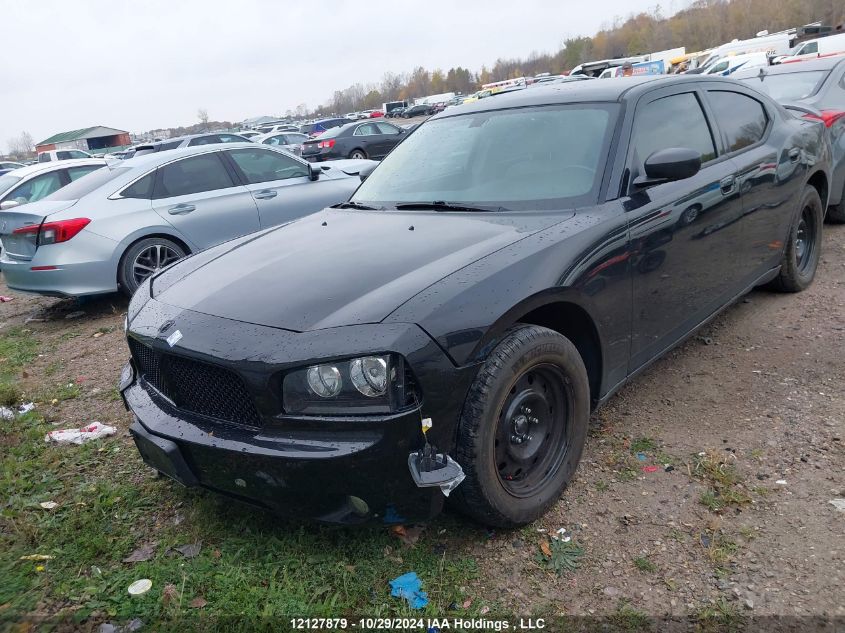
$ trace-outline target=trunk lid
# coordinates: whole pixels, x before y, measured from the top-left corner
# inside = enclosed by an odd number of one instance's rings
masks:
[[[26,227],[39,227],[49,215],[56,213],[72,206],[77,201],[49,201],[45,200],[24,205],[0,212],[0,239],[5,255],[15,260],[28,260],[33,257],[37,249],[37,231],[15,234],[14,231]]]

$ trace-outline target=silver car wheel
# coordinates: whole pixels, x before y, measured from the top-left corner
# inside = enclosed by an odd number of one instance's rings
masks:
[[[148,277],[154,273],[182,258],[185,255],[163,244],[154,244],[140,251],[133,261],[132,269],[135,282],[139,285]]]

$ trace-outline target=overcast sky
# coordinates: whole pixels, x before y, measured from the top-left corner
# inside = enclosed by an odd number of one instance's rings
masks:
[[[135,132],[197,122],[197,108],[206,108],[211,119],[237,121],[264,114],[281,114],[303,102],[312,107],[328,101],[333,91],[356,83],[378,82],[386,71],[401,73],[420,65],[432,69],[461,65],[475,71],[497,59],[556,51],[566,37],[591,34],[614,19],[653,7],[657,0],[440,0],[386,2],[377,0],[230,0],[0,0],[3,60],[0,64],[0,149],[5,152],[8,139],[26,130],[38,141],[58,132],[101,124]],[[666,14],[687,4],[684,0],[661,4]]]

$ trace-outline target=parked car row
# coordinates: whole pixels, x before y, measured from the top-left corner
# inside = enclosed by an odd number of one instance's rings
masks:
[[[360,184],[349,200],[271,229],[239,236],[157,271],[154,256],[130,257],[123,274],[147,273],[128,307],[127,330],[131,359],[121,374],[120,391],[135,420],[130,429],[144,462],[180,483],[209,489],[274,511],[338,523],[405,522],[427,518],[441,508],[447,495],[457,508],[486,525],[518,526],[535,520],[554,504],[576,472],[586,439],[590,413],[647,366],[756,285],[794,293],[812,284],[821,252],[822,223],[834,180],[830,131],[823,116],[797,116],[746,82],[692,75],[572,82],[503,94],[449,109],[422,123],[382,161],[360,169]],[[260,151],[253,145],[180,150],[179,160],[211,160],[198,171],[166,177],[167,164],[151,163],[99,186],[79,209],[115,202],[134,206],[133,186],[150,214],[200,207],[196,197],[169,196],[162,207],[157,196],[190,179],[231,178],[248,188],[249,177],[235,153]],[[76,231],[76,226],[13,239],[22,271],[40,259],[59,267],[65,260],[47,259],[55,237]],[[359,126],[386,122],[354,122],[305,144],[354,140]],[[54,198],[44,204],[26,227],[39,226]],[[312,174],[323,166],[299,162]],[[133,160],[160,161],[166,156],[154,155]],[[77,218],[72,206],[59,217]],[[114,267],[102,278],[113,283]]]
[[[103,168],[104,160],[71,161],[25,168],[0,177],[0,237],[3,247],[0,263],[8,288],[47,295],[76,296],[122,291],[129,295],[150,275],[177,260],[230,239],[284,223],[347,199],[358,184],[358,171],[371,161],[339,161],[318,167],[271,146],[252,143],[221,143],[150,152]]]

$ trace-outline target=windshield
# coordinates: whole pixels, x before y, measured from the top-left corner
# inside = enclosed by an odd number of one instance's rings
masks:
[[[816,71],[804,71],[800,72],[771,74],[764,75],[763,81],[757,76],[742,79],[756,89],[767,94],[777,101],[788,101],[802,99],[814,94],[829,73],[826,69]]]
[[[1,194],[7,191],[18,182],[22,179],[9,173],[4,175],[0,176],[0,194]]]
[[[578,104],[561,106],[544,106],[468,114],[433,120],[422,125],[402,142],[362,184],[353,197],[352,201],[373,206],[389,206],[402,203],[439,201],[516,210],[557,208],[584,203],[593,198],[601,180],[604,157],[618,107],[614,104]]]
[[[127,173],[132,168],[126,167],[118,167],[112,169],[105,167],[96,170],[72,182],[65,187],[48,196],[50,200],[59,200],[64,201],[77,200],[91,192],[120,175]]]

